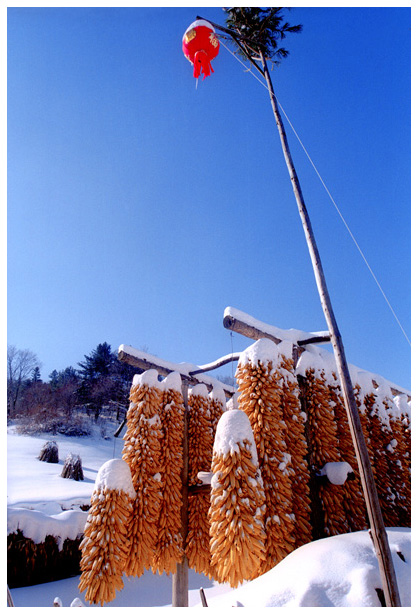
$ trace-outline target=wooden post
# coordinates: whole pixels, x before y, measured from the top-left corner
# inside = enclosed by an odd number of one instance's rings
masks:
[[[182,385],[183,402],[185,410],[184,417],[183,452],[182,485],[181,531],[184,549],[186,548],[186,544],[188,529],[188,385],[183,380]],[[173,575],[172,580],[172,607],[188,607],[188,561],[185,554],[183,560],[176,565],[176,571]]]

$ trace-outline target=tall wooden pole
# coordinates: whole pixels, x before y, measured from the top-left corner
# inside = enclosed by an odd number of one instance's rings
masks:
[[[183,380],[182,387],[183,402],[185,410],[184,417],[183,446],[182,488],[181,528],[181,532],[184,550],[185,550],[188,530],[188,385]],[[172,580],[172,607],[188,607],[188,560],[186,555],[184,555],[182,561],[176,564],[176,571],[173,575]]]
[[[401,606],[394,568],[373,475],[369,457],[361,426],[360,420],[341,335],[336,321],[327,287],[320,257],[309,216],[303,197],[298,177],[291,156],[283,123],[279,111],[270,75],[264,55],[260,52],[260,57],[264,75],[266,81],[275,118],[281,141],[282,147],[308,246],[321,302],[333,346],[335,358],[356,455],[370,524],[372,538],[377,557],[385,598],[386,606],[397,607]]]

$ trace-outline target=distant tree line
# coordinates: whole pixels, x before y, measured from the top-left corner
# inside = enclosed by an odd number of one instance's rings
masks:
[[[134,368],[118,360],[117,355],[107,342],[99,344],[90,354],[84,356],[84,360],[78,363],[76,368],[70,366],[60,371],[54,370],[50,373],[48,382],[42,381],[40,373],[40,362],[37,356],[29,350],[20,350],[13,346],[8,346],[7,359],[7,414],[9,419],[42,423],[69,424],[83,415],[97,421],[102,414],[111,415],[117,420],[122,420],[129,405],[129,392],[135,370]]]

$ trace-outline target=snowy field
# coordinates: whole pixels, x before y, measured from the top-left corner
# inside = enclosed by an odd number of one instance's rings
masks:
[[[123,440],[112,437],[104,440],[100,435],[80,438],[48,435],[30,436],[17,435],[14,427],[8,427],[8,466],[7,475],[8,533],[20,528],[25,536],[41,542],[47,534],[55,534],[59,530],[61,540],[75,535],[84,524],[88,513],[80,511],[80,506],[89,503],[97,473],[102,464],[112,458],[121,458]],[[254,608],[291,606],[296,607],[380,607],[376,589],[381,587],[376,558],[368,532],[359,532],[316,541],[299,548],[266,574],[234,590],[225,585],[218,585],[204,576],[189,571],[189,606],[202,607],[198,588],[203,586],[209,607],[222,607],[241,606]],[[146,572],[140,579],[124,578],[125,586],[107,607],[171,607],[171,577]],[[79,577],[34,586],[12,589],[11,594],[16,607],[37,607],[52,606],[55,597],[60,597],[63,606],[69,606],[77,596],[84,602],[84,595],[79,593],[77,588]],[[403,607],[411,607],[411,530],[402,528],[387,530]],[[81,455],[85,481],[77,482],[60,477],[64,461],[68,453]],[[52,438],[57,442],[59,450],[59,464],[44,463],[37,459],[43,444]]]

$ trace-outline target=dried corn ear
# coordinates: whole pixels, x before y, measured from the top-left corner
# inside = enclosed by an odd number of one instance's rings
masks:
[[[216,433],[212,463],[212,486],[209,511],[211,564],[216,570],[216,577],[219,582],[228,582],[233,588],[245,580],[255,579],[260,573],[260,567],[265,558],[265,543],[266,537],[264,529],[265,498],[263,486],[259,470],[255,443],[249,420],[245,413],[240,410],[231,410],[224,413],[219,421]]]
[[[132,503],[135,498],[135,493],[132,483],[129,466],[122,460],[114,459],[105,463],[99,470],[91,500],[91,505],[84,533],[84,537],[80,545],[82,553],[80,566],[81,572],[79,587],[80,592],[87,589],[85,597],[88,602],[101,605],[113,600],[116,595],[116,590],[120,590],[124,587],[122,578],[129,549],[129,528],[132,521],[133,507]]]
[[[311,435],[311,458],[313,471],[318,474],[327,462],[342,462],[335,415],[324,369],[318,371],[313,368],[307,368],[305,374],[306,407]],[[329,483],[319,485],[319,495],[323,510],[324,524],[324,535],[329,536],[348,532],[349,528],[343,504],[341,487]]]
[[[308,453],[305,431],[306,414],[302,411],[299,396],[299,390],[292,353],[292,345],[288,342],[283,342],[277,346],[280,353],[280,359],[278,372],[280,392],[280,400],[282,408],[283,419],[287,427],[284,431],[284,438],[287,450],[291,457],[291,465],[289,469],[292,487],[292,509],[295,520],[295,548],[307,543],[312,540],[311,511],[311,506],[309,486],[309,472],[306,458]]]
[[[209,472],[211,467],[213,436],[210,412],[210,406],[207,389],[204,384],[198,384],[189,391],[188,405],[189,411],[188,431],[189,451],[189,486],[195,486],[202,483],[196,475],[201,471]],[[186,543],[186,554],[190,567],[199,573],[203,573],[211,577],[213,576],[210,563],[209,532],[209,522],[208,515],[210,500],[210,495],[206,492],[197,492],[188,496],[188,531]]]
[[[292,488],[290,470],[292,460],[285,443],[284,432],[287,428],[283,418],[277,372],[278,366],[278,352],[276,344],[267,339],[261,339],[241,354],[236,373],[239,395],[239,407],[248,415],[254,436],[266,500],[265,526],[266,538],[266,558],[260,570],[264,573],[281,561],[284,557],[294,549],[295,540],[294,529],[294,517],[292,509]]]
[[[161,451],[162,429],[159,413],[162,400],[162,391],[156,370],[150,370],[134,377],[130,395],[131,402],[127,415],[127,430],[124,436],[124,445],[122,453],[122,457],[130,466],[134,488],[137,494],[134,504],[133,522],[131,527],[130,542],[130,550],[126,565],[126,574],[140,577],[144,571],[152,566],[158,535],[159,520],[162,501],[161,486]]]
[[[153,572],[165,573],[174,573],[176,569],[176,564],[182,561],[184,553],[181,531],[182,483],[184,415],[184,407],[181,389],[181,379],[178,373],[172,372],[162,383],[163,393],[160,414],[162,429],[161,462],[162,467],[161,476],[161,482],[162,502],[158,526],[157,539],[152,567]]]

